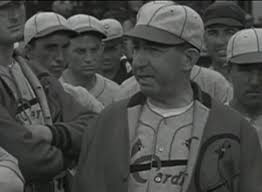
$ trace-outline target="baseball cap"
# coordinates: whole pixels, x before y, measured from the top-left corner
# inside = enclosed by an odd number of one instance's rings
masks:
[[[244,10],[235,3],[234,2],[226,1],[216,1],[216,2],[210,5],[204,12],[203,18],[205,26],[206,27],[216,24],[221,24],[229,26],[238,27],[245,27],[246,23],[246,14]]]
[[[0,2],[0,6],[4,6],[11,3],[15,3],[20,2],[18,3],[23,3],[26,1],[24,0],[3,0],[1,1]]]
[[[99,34],[104,38],[106,38],[106,34],[104,30],[104,28],[101,22],[101,21],[94,17],[89,15],[81,14],[76,14],[78,15],[71,16],[68,20],[68,22],[69,26],[80,34],[80,33],[89,32],[95,32]]]
[[[250,29],[245,29],[238,32],[231,37],[228,43],[227,50],[227,61],[232,63],[241,64],[262,63],[262,28],[252,28]]]
[[[132,30],[127,33],[127,36],[146,40],[158,43],[169,45],[173,45],[180,44],[186,42],[192,45],[200,50],[202,46],[204,30],[203,22],[200,16],[192,9],[186,6],[178,5],[172,2],[168,1],[153,1],[148,3],[141,7],[137,15],[137,22],[135,26]]]
[[[24,38],[25,44],[28,44],[32,39],[46,36],[55,32],[59,31],[63,31],[67,32],[71,35],[76,35],[76,32],[70,28],[68,24],[66,19],[62,16],[56,13],[52,12],[41,12],[34,15],[30,18],[29,18],[25,24],[24,34]]]
[[[101,20],[101,22],[104,28],[105,32],[107,36],[108,37],[102,40],[104,41],[109,41],[115,39],[117,39],[123,37],[124,31],[123,33],[123,28],[120,22],[115,19],[107,18],[109,19],[105,19]]]

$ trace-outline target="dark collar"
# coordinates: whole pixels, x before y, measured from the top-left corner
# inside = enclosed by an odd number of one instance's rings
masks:
[[[196,83],[191,81],[191,85],[193,90],[193,96],[194,100],[197,100],[201,103],[208,108],[211,108],[211,103],[212,99],[211,99],[210,95],[202,91]],[[137,105],[141,105],[145,104],[147,98],[142,92],[138,92],[138,93],[131,97],[128,103],[128,107],[133,107]]]

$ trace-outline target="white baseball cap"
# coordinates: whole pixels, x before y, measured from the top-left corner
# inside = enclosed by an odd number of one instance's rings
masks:
[[[102,36],[104,39],[106,36],[106,32],[105,34],[104,28],[101,22],[101,21],[94,17],[89,15],[82,14],[78,14],[73,16],[72,16],[68,19],[68,23],[71,28],[79,33],[90,32],[96,32]]]
[[[46,36],[55,32],[60,31],[64,31],[69,33],[69,35],[76,35],[77,33],[73,30],[72,30],[68,24],[66,19],[62,16],[56,13],[52,12],[40,12],[30,17],[25,24],[24,35],[24,40],[25,44],[28,44],[32,39]]]
[[[243,64],[262,63],[262,28],[253,28],[249,29],[245,29],[238,32],[231,37],[228,43],[227,50],[227,61],[232,63],[241,64]]]
[[[119,38],[123,37],[124,34],[123,29],[123,28],[120,22],[115,19],[107,18],[109,19],[105,19],[101,20],[101,22],[103,26],[107,36],[108,37],[102,40],[104,41],[108,41]]]
[[[202,46],[203,41],[204,29],[204,25],[202,20],[199,14],[192,9],[186,6],[178,5],[172,2],[168,1],[152,1],[142,6],[137,15],[137,22],[133,30],[127,33],[127,36],[144,39],[155,42],[169,45],[173,45],[180,44],[184,42],[188,42],[189,43],[200,50]]]

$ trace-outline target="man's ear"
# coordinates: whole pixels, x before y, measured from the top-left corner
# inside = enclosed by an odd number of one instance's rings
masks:
[[[187,71],[191,71],[193,67],[198,61],[200,57],[200,53],[199,50],[198,50],[195,48],[189,48],[185,50],[185,61],[186,61],[184,66],[184,70]]]

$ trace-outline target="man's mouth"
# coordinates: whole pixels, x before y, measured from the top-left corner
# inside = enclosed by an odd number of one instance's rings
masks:
[[[219,56],[226,56],[226,50],[222,49],[224,50],[218,50],[216,51]]]
[[[151,75],[137,75],[137,78],[140,79],[146,79],[153,78],[153,76]]]
[[[247,90],[246,95],[251,96],[258,96],[262,95],[262,92],[258,91],[248,91]]]
[[[82,67],[82,70],[85,71],[94,71],[95,69],[95,67],[87,66],[89,67]]]
[[[105,63],[102,65],[103,70],[104,69],[109,69],[113,68],[111,63],[109,62]]]
[[[17,30],[21,28],[21,25],[19,24],[15,25],[13,25],[8,27],[9,30]]]

